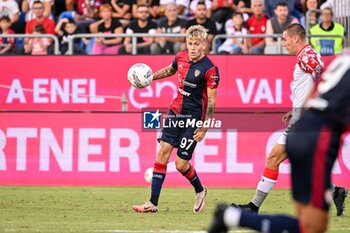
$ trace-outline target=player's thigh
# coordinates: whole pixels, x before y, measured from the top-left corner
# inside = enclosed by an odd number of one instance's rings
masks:
[[[277,170],[279,167],[280,163],[282,163],[287,157],[286,151],[285,148],[285,144],[279,144],[277,142],[271,150],[266,160],[266,167],[269,168]]]
[[[177,148],[179,143],[180,131],[177,127],[171,126],[170,122],[172,121],[173,122],[177,121],[177,119],[175,113],[171,110],[170,110],[166,119],[165,120],[165,125],[168,127],[163,127],[159,138],[158,139],[159,142],[163,141],[171,145],[176,148]]]
[[[328,212],[322,209],[317,208],[312,206],[313,205],[306,205],[302,203],[298,202],[295,203],[295,204],[297,211],[298,218],[300,226],[303,230],[303,232],[308,233],[321,233],[326,231],[328,226]]]
[[[189,127],[187,128],[183,128],[179,136],[179,142],[178,147],[177,156],[184,160],[188,160],[187,161],[191,160],[193,152],[197,144],[197,143],[193,138],[195,128]]]
[[[169,160],[171,153],[174,147],[170,144],[164,141],[160,140],[160,145],[159,150],[157,154],[156,161],[163,164],[167,164]]]

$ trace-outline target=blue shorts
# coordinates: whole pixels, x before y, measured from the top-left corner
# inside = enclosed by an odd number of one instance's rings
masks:
[[[168,143],[172,145],[173,147],[178,148],[177,155],[182,159],[187,160],[191,160],[193,152],[197,144],[197,142],[193,139],[193,135],[196,128],[194,127],[181,127],[179,123],[181,121],[185,121],[190,118],[183,116],[180,117],[176,116],[174,112],[170,110],[163,126],[162,130],[161,135],[158,139],[158,141],[163,141]]]
[[[320,113],[313,110],[308,110],[303,115],[295,124],[288,133],[287,139],[286,150],[291,163],[292,171],[292,188],[294,200],[327,211],[329,210],[329,203],[332,199],[331,184],[331,174],[333,165],[337,157],[339,148],[342,131],[332,124],[328,118]]]

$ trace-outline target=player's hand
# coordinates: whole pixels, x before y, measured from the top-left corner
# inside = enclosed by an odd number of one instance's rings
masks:
[[[197,128],[194,132],[193,139],[197,142],[198,142],[202,141],[205,136],[206,133],[208,129],[206,128]]]
[[[286,113],[282,118],[282,122],[287,125],[288,125],[292,117],[292,111],[290,111]]]

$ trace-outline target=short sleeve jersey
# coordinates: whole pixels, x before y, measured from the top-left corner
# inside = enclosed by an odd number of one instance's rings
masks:
[[[293,113],[293,120],[297,120],[299,117],[301,108],[304,104],[308,95],[314,86],[315,82],[317,78],[320,74],[323,68],[324,64],[320,54],[310,45],[308,44],[301,50],[297,56],[297,60],[294,71],[293,76],[293,80],[291,84],[292,97],[293,107],[293,111],[298,111]]]
[[[177,69],[178,83],[178,90],[176,98],[171,102],[170,107],[172,111],[176,114],[190,115],[194,118],[204,120],[208,101],[207,92],[207,88],[218,88],[220,78],[218,69],[207,56],[205,56],[197,62],[193,62],[189,60],[189,56],[187,51],[180,51],[176,56],[172,64],[173,68]]]

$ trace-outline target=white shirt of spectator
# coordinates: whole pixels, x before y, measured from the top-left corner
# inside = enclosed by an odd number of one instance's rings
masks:
[[[32,9],[33,7],[33,5],[36,0],[26,0],[29,6],[29,10],[26,14],[25,21],[26,19],[26,23],[27,22],[35,18],[35,16]],[[49,2],[51,2],[51,5],[54,5],[54,1],[52,0],[39,0],[44,3]],[[51,19],[51,16],[50,17]]]
[[[297,63],[294,70],[293,76],[293,80],[291,83],[292,98],[293,108],[293,117],[291,121],[293,124],[300,117],[301,109],[305,102],[308,95],[312,89],[314,85],[317,78],[321,72],[324,65],[323,61],[320,54],[315,50],[313,49],[311,45],[306,45],[303,49],[299,54],[297,58]]]
[[[225,26],[226,35],[235,35],[239,36],[242,35],[246,35],[248,34],[248,30],[247,29],[243,27],[240,31],[237,31],[235,27],[232,19],[230,19],[226,21]],[[235,44],[234,43],[232,39],[233,38],[227,38],[221,46],[220,46],[218,51],[220,52],[222,51],[231,52],[231,45]],[[241,38],[241,42],[243,42],[243,40],[245,39]]]
[[[186,8],[190,7],[189,6],[189,0],[160,0],[160,5],[166,5],[170,3],[175,3],[177,5],[182,5]]]
[[[0,17],[4,16],[8,16],[12,21],[14,14],[15,14],[19,12],[19,8],[18,3],[14,0],[10,0],[4,1],[0,0]]]

